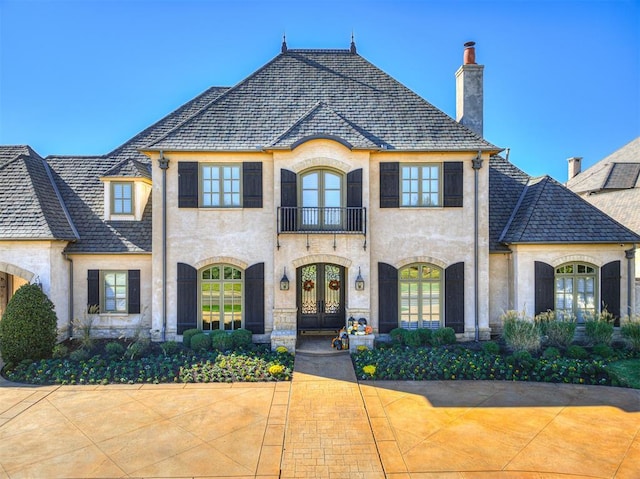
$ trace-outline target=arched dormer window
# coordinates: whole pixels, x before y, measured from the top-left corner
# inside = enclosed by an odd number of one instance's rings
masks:
[[[343,222],[343,208],[346,204],[344,190],[344,175],[337,171],[326,169],[315,169],[301,174],[299,197],[302,208],[300,222],[303,229],[317,229],[321,230],[334,229],[341,229]]]

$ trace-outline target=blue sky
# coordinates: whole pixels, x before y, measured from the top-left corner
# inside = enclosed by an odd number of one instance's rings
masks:
[[[510,151],[510,160],[531,175],[549,174],[561,182],[566,181],[567,157],[583,156],[583,167],[587,167],[640,135],[640,2],[627,0],[522,1],[454,0],[331,1],[79,0],[0,0],[0,144],[29,144],[41,154],[105,154],[210,86],[233,86],[279,53],[283,32],[290,48],[348,48],[353,31],[359,54],[454,118],[455,114],[455,72],[462,62],[463,42],[475,40],[477,61],[485,66],[485,139]]]

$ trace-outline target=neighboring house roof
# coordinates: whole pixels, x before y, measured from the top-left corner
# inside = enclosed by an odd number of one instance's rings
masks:
[[[145,178],[151,180],[152,177],[151,172],[151,166],[148,162],[144,163],[138,160],[130,158],[122,161],[108,171],[104,173],[103,177],[128,178]]]
[[[0,146],[0,239],[17,240],[62,240],[73,241],[77,239],[78,235],[57,190],[47,164],[37,153],[27,146]]]
[[[567,187],[578,194],[600,191],[604,189],[620,189],[625,188],[640,187],[638,180],[638,172],[640,171],[636,165],[640,164],[640,136],[610,155],[599,161],[574,177],[568,180]],[[632,181],[632,177],[635,177],[635,182]]]
[[[218,97],[192,117],[160,138],[148,142],[147,150],[193,150],[197,151],[224,150],[254,151],[259,149],[292,148],[304,138],[309,138],[345,135],[343,139],[356,148],[432,151],[499,151],[500,149],[453,119],[357,54],[347,50],[289,50],[282,53],[244,80]]]
[[[513,204],[515,197],[499,197],[493,187],[497,183],[505,194],[514,194],[520,191],[517,201],[496,242],[506,245],[517,243],[551,244],[556,243],[633,243],[640,242],[640,236],[627,228],[589,203],[549,176],[530,178],[523,184],[526,176],[519,169],[505,165],[506,159],[492,159],[490,177],[490,222],[495,221],[490,229],[493,234],[498,230],[508,208]]]

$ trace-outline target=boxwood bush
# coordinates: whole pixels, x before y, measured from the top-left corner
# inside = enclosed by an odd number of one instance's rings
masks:
[[[191,328],[193,329],[188,329],[183,332],[183,343],[185,347],[190,348],[191,346],[191,338],[196,335],[202,333],[202,330],[195,328]]]
[[[16,364],[26,359],[51,358],[57,337],[57,319],[53,304],[37,284],[25,284],[17,290],[8,303],[0,323],[0,354],[8,365]]]
[[[200,333],[193,335],[190,340],[191,348],[195,351],[203,351],[210,350],[212,345],[212,336],[206,333],[200,332]]]

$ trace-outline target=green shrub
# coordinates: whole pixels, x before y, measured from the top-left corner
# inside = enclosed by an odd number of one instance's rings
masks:
[[[610,345],[614,329],[613,320],[613,315],[605,309],[603,311],[592,318],[585,321],[585,333],[591,345],[600,344]]]
[[[552,360],[560,358],[561,356],[560,350],[556,347],[550,346],[545,349],[542,356],[546,359]]]
[[[503,323],[503,337],[509,349],[515,352],[520,351],[535,351],[539,350],[541,343],[541,338],[540,329],[537,323],[526,317],[524,313],[521,315],[514,311],[509,311],[501,316]]]
[[[550,311],[536,315],[535,319],[539,326],[541,334],[547,344],[560,348],[565,348],[572,344],[577,324],[574,317],[556,317],[555,312]]]
[[[52,353],[52,358],[56,359],[60,359],[65,357],[69,354],[69,350],[67,346],[65,344],[59,343],[54,346]]]
[[[252,345],[252,332],[246,329],[236,329],[231,334],[232,343],[234,348],[242,348],[246,349]]]
[[[115,359],[123,357],[126,349],[124,345],[117,341],[110,341],[105,346],[105,353],[111,358]]]
[[[607,358],[611,357],[614,353],[614,351],[612,347],[608,345],[604,344],[597,344],[599,345],[595,345],[592,349],[593,354],[601,357],[606,359]]]
[[[195,351],[205,351],[211,349],[212,339],[211,335],[201,332],[191,337],[191,348]]]
[[[513,353],[513,355],[507,358],[508,362],[512,362],[515,366],[521,369],[526,370],[531,369],[535,365],[535,361],[530,352],[525,350],[521,350]]]
[[[392,343],[396,344],[397,345],[404,345],[405,343],[405,338],[408,331],[402,328],[393,328],[389,333]]]
[[[409,347],[417,347],[421,346],[421,337],[419,333],[419,330],[415,329],[416,330],[407,330],[404,336],[404,344]]]
[[[586,349],[584,347],[577,345],[572,345],[567,348],[567,352],[566,353],[567,357],[574,359],[585,359],[588,357],[588,353]]]
[[[628,320],[622,324],[621,329],[621,334],[626,341],[634,351],[640,351],[640,320],[637,318],[630,320]]]
[[[174,354],[178,351],[180,347],[178,343],[175,341],[166,341],[160,345],[160,347],[166,357]]]
[[[150,340],[147,338],[138,338],[127,346],[125,354],[128,357],[133,360],[142,357],[146,353],[149,348],[150,344]]]
[[[489,354],[496,355],[500,354],[500,345],[493,341],[487,341],[489,342],[484,342],[482,345],[482,349],[485,353]]]
[[[25,359],[29,358],[34,360],[51,357],[57,338],[57,319],[54,309],[54,305],[36,284],[25,284],[17,290],[7,305],[0,324],[0,354],[7,364],[16,364]]]
[[[431,344],[435,346],[455,344],[457,340],[454,329],[449,327],[439,328],[440,329],[433,330],[431,337]]]
[[[88,360],[90,356],[90,354],[88,350],[81,348],[71,352],[69,355],[69,359],[73,361],[79,362]]]
[[[196,335],[202,333],[202,330],[201,330],[195,328],[191,329],[188,329],[183,332],[183,343],[185,347],[190,348],[191,348],[191,338]]]
[[[92,305],[85,310],[81,319],[77,318],[73,319],[73,327],[74,333],[73,338],[79,340],[81,347],[88,350],[92,350],[94,347],[94,339],[92,336],[93,325],[99,313],[99,305]]]
[[[227,351],[233,349],[233,341],[231,336],[228,332],[221,330],[217,330],[211,332],[211,345],[213,349],[222,352]]]
[[[422,346],[426,346],[430,345],[432,340],[433,330],[426,328],[421,328],[417,330],[417,333],[420,339],[420,345]]]

